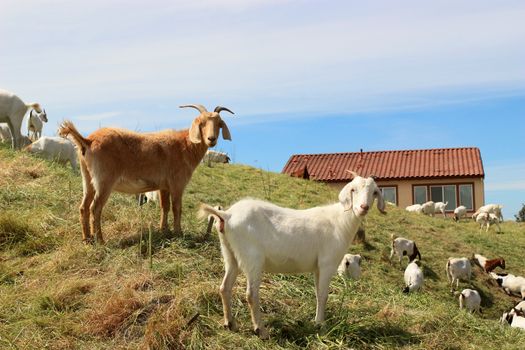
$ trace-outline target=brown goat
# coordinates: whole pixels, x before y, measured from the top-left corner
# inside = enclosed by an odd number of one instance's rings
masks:
[[[489,273],[494,270],[498,266],[504,269],[506,268],[505,264],[505,260],[502,258],[488,259],[485,257],[479,254],[473,254],[472,259],[487,273]]]
[[[483,268],[486,273],[489,273],[499,266],[500,267],[503,269],[505,269],[505,260],[502,258],[497,258],[495,259],[487,260],[484,265]]]
[[[59,127],[59,134],[64,137],[71,136],[72,141],[77,145],[83,182],[83,197],[80,207],[80,218],[84,242],[89,242],[96,238],[97,242],[104,243],[100,222],[102,210],[112,191],[134,194],[150,191],[159,190],[161,211],[160,229],[164,231],[168,230],[167,224],[170,202],[174,218],[174,230],[177,234],[181,232],[181,209],[183,192],[195,169],[201,161],[208,148],[216,145],[221,128],[224,140],[231,140],[230,132],[219,114],[222,110],[234,113],[227,108],[218,106],[213,112],[208,112],[203,105],[184,105],[180,108],[189,107],[197,109],[200,113],[189,129],[179,131],[171,130],[149,133],[139,133],[117,128],[103,128],[94,132],[85,139],[70,121],[66,121]]]

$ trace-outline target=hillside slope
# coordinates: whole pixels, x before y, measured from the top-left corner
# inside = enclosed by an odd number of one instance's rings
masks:
[[[387,216],[380,215],[375,208],[366,220],[367,243],[353,246],[350,251],[364,255],[362,280],[355,282],[333,277],[327,308],[327,323],[319,329],[314,326],[315,300],[312,277],[308,275],[266,275],[261,288],[261,305],[272,339],[263,342],[252,334],[248,309],[244,298],[245,278],[240,276],[234,292],[234,310],[241,330],[235,333],[222,329],[222,308],[218,291],[223,271],[218,241],[215,232],[209,237],[204,236],[206,224],[196,219],[196,210],[200,202],[228,205],[245,196],[270,199],[280,205],[303,208],[335,201],[338,195],[324,185],[266,172],[243,165],[199,166],[185,194],[183,213],[184,236],[166,241],[156,231],[160,211],[154,204],[138,208],[133,196],[113,194],[103,213],[103,226],[107,247],[82,245],[77,209],[82,193],[80,176],[65,168],[0,146],[0,349],[102,349],[241,348],[250,349],[301,348],[518,349],[525,339],[525,333],[498,324],[497,319],[519,299],[505,296],[479,269],[475,268],[474,286],[482,293],[484,312],[480,317],[458,310],[458,300],[450,294],[444,270],[447,257],[467,256],[477,251],[490,257],[505,256],[509,272],[525,275],[523,255],[525,225],[509,222],[502,225],[503,234],[479,233],[475,222],[467,221],[457,224],[450,220],[422,217],[389,206]],[[403,295],[403,268],[388,263],[390,233],[416,240],[422,253],[426,280],[423,294]],[[149,226],[153,228],[152,266],[148,260],[146,238]],[[141,231],[144,236],[144,244],[138,244]]]

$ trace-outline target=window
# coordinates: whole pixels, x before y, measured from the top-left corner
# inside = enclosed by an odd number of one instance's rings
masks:
[[[447,203],[445,210],[450,211],[454,210],[457,206],[456,197],[456,185],[441,185],[437,186],[430,186],[431,200],[435,202],[442,202]]]
[[[392,203],[397,204],[397,188],[395,187],[380,187],[384,200]]]
[[[431,186],[430,189],[430,200],[436,202],[442,202],[443,200],[443,187],[441,186]]]
[[[436,202],[442,202],[447,203],[445,210],[449,212],[453,211],[457,206],[462,205],[466,207],[470,211],[474,210],[474,185],[472,183],[468,184],[424,185],[413,186],[413,204],[421,204],[429,200]],[[427,192],[430,197],[427,200]]]
[[[467,208],[467,210],[472,210],[474,209],[473,202],[473,192],[472,185],[470,184],[465,184],[463,185],[459,185],[459,203]]]
[[[427,202],[427,186],[414,186],[414,204],[422,204],[426,202]]]
[[[445,210],[449,211],[453,211],[457,206],[456,197],[456,185],[445,185],[447,186],[443,186],[444,197],[444,201],[442,202],[448,203],[446,206]]]

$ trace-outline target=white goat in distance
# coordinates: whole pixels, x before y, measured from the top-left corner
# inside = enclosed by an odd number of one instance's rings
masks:
[[[22,145],[22,139],[21,128],[24,117],[28,110],[33,109],[40,113],[40,117],[42,120],[47,122],[47,116],[38,103],[33,103],[25,104],[19,97],[12,93],[4,90],[0,90],[0,123],[7,123],[12,135],[12,149],[20,149]]]
[[[331,279],[352,242],[362,220],[368,212],[376,197],[378,209],[384,214],[385,205],[381,192],[372,177],[364,178],[351,171],[353,180],[344,187],[339,194],[339,203],[302,210],[283,208],[264,201],[252,199],[244,199],[234,204],[226,211],[216,209],[203,203],[199,215],[204,218],[211,214],[216,216],[222,253],[225,265],[225,275],[220,289],[224,314],[224,325],[231,329],[236,328],[231,308],[232,291],[233,285],[240,270],[247,276],[247,298],[250,309],[254,331],[262,338],[268,338],[268,333],[261,320],[259,301],[259,290],[263,272],[278,273],[313,273],[316,289],[317,304],[315,322],[320,323],[324,321],[329,284]]]
[[[41,136],[42,135],[43,123],[47,122],[47,116],[44,109],[43,113],[38,114],[34,114],[33,108],[30,112],[28,120],[28,132],[27,136],[33,141],[38,140]]]

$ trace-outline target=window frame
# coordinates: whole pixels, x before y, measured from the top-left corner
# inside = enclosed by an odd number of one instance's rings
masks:
[[[418,187],[424,187],[425,189],[425,202],[422,203],[424,203],[428,201],[429,195],[429,190],[427,185],[421,185],[417,184],[419,185],[412,185],[412,203],[415,204],[416,204],[415,192],[415,188]]]
[[[383,194],[383,189],[386,188],[392,188],[394,189],[395,199],[395,205],[398,206],[399,197],[398,194],[398,186],[396,185],[387,185],[381,186],[382,185],[378,186],[382,194]]]
[[[460,201],[460,196],[459,187],[462,185],[470,185],[471,189],[472,209],[467,209],[467,212],[474,212],[476,207],[475,184],[474,182],[459,182],[447,183],[430,183],[412,184],[412,203],[415,204],[415,187],[426,187],[426,198],[428,202],[431,197],[431,187],[436,187],[442,186],[443,196],[444,198],[444,190],[443,186],[455,186],[456,206],[463,205]],[[444,211],[448,213],[453,213],[454,209],[450,210]]]

